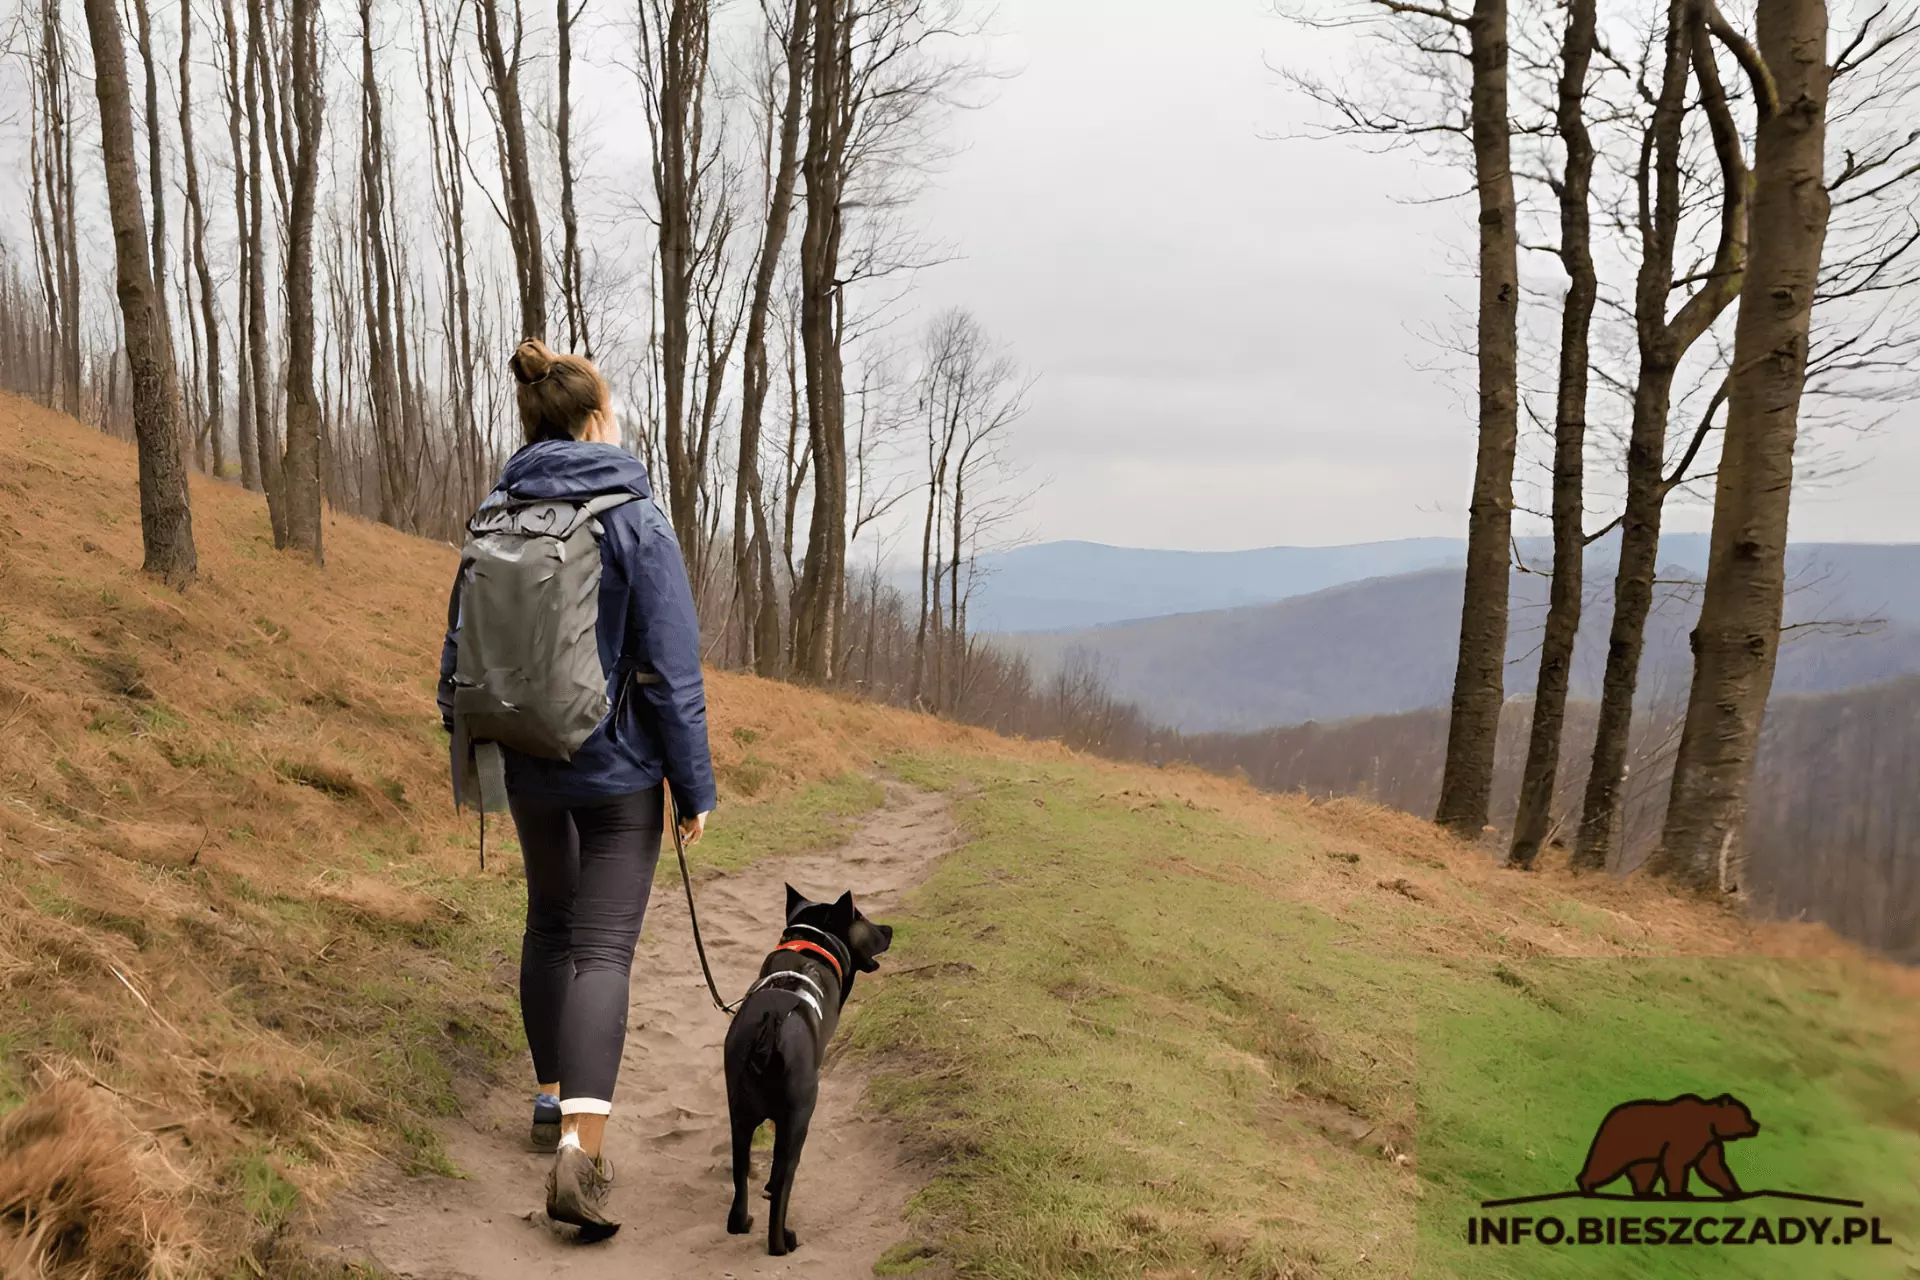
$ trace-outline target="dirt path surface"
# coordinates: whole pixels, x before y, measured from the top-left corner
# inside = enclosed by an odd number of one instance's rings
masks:
[[[864,1080],[857,1071],[830,1063],[797,1180],[790,1219],[802,1247],[781,1260],[765,1255],[764,1204],[756,1206],[756,1230],[735,1238],[723,1230],[731,1195],[727,1108],[720,1062],[727,1020],[712,1008],[695,959],[684,898],[676,876],[658,880],[636,958],[627,1043],[606,1149],[617,1170],[611,1208],[624,1227],[612,1240],[584,1248],[569,1241],[545,1218],[543,1180],[550,1161],[525,1145],[532,1085],[480,1094],[444,1131],[447,1152],[466,1178],[392,1177],[341,1202],[321,1233],[327,1252],[344,1259],[370,1259],[392,1275],[420,1280],[562,1276],[575,1280],[714,1280],[779,1277],[843,1280],[869,1275],[877,1257],[906,1234],[899,1217],[906,1198],[918,1183],[895,1129],[863,1113]],[[722,995],[733,999],[748,985],[782,928],[783,880],[819,899],[851,887],[868,915],[883,922],[957,838],[944,797],[889,783],[886,805],[845,845],[820,853],[777,859],[696,885],[703,935]],[[768,1151],[756,1151],[755,1187],[764,1183]]]

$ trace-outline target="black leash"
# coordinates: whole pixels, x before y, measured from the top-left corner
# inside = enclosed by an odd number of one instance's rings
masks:
[[[744,1002],[744,998],[729,1004],[723,1001],[712,974],[701,936],[681,825],[681,816],[676,797],[671,797],[671,824],[673,839],[687,900],[692,931],[698,957],[713,1004],[723,1014],[732,1016]]]

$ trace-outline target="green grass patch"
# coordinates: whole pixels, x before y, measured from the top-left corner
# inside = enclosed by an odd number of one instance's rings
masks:
[[[1888,1046],[1863,1030],[1873,1019],[1853,1005],[1841,974],[1830,964],[1755,958],[1516,961],[1503,966],[1508,993],[1436,1010],[1421,1025],[1420,1114],[1425,1195],[1420,1204],[1420,1255],[1436,1274],[1499,1277],[1846,1277],[1861,1280],[1910,1276],[1920,1251],[1920,1108],[1888,1059]],[[1688,1093],[1739,1097],[1762,1125],[1760,1134],[1725,1145],[1725,1159],[1745,1190],[1781,1190],[1865,1201],[1866,1209],[1850,1209],[1773,1199],[1674,1206],[1565,1201],[1481,1211],[1478,1201],[1572,1190],[1597,1128],[1612,1106],[1637,1099],[1667,1099]],[[1480,1215],[1557,1219],[1549,1234],[1578,1233],[1578,1218],[1663,1216],[1767,1218],[1772,1239],[1780,1218],[1877,1217],[1894,1246],[1634,1246],[1468,1245],[1468,1221]],[[1625,1181],[1604,1190],[1625,1195]],[[1696,1178],[1693,1193],[1712,1195]]]
[[[1865,1186],[1904,1241],[1920,1153],[1889,1049],[1859,1030],[1886,1012],[1823,1007],[1814,992],[1837,981],[1785,965],[1726,966],[1709,981],[1618,964],[1591,997],[1585,978],[1552,966],[1467,954],[1439,955],[1407,944],[1415,914],[1443,908],[1396,894],[1310,901],[1303,886],[1326,861],[1319,836],[1277,817],[1259,830],[1178,801],[1124,792],[1110,771],[930,756],[898,762],[900,776],[952,792],[969,843],[942,861],[898,928],[884,979],[862,995],[849,1038],[877,1064],[876,1098],[936,1149],[940,1174],[915,1199],[915,1213],[959,1275],[994,1277],[1282,1276],[1819,1275],[1795,1249],[1747,1253],[1736,1265],[1785,1264],[1786,1270],[1668,1271],[1564,1254],[1552,1263],[1601,1269],[1552,1271],[1452,1246],[1447,1231],[1465,1238],[1460,1206],[1493,1194],[1569,1187],[1600,1114],[1580,1109],[1606,1092],[1752,1091],[1763,1123],[1833,1133],[1833,1149],[1799,1178]],[[1717,1264],[1702,1251],[1677,1266]]]
[[[688,854],[694,869],[739,870],[764,857],[824,848],[848,837],[860,824],[863,818],[884,803],[885,791],[879,780],[853,773],[764,801],[724,804],[710,819],[704,840]],[[660,875],[678,875],[670,847],[661,858]]]
[[[242,1157],[235,1165],[232,1177],[245,1210],[258,1225],[270,1231],[278,1229],[292,1214],[300,1199],[297,1187],[283,1176],[270,1154],[262,1150],[255,1150]]]
[[[881,1277],[896,1277],[920,1274],[938,1265],[940,1255],[935,1247],[920,1242],[908,1241],[892,1246],[882,1254],[873,1267],[873,1275]]]

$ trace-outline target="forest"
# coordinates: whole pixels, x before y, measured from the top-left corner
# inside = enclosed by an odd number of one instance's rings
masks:
[[[712,661],[1110,752],[1156,752],[1160,736],[1081,663],[1041,681],[968,628],[980,554],[1016,537],[1031,485],[1014,448],[1035,376],[966,310],[917,311],[914,280],[954,250],[920,232],[914,200],[951,149],[954,112],[991,108],[990,13],[966,0],[654,0],[527,9],[516,0],[84,2],[14,0],[4,32],[6,163],[25,198],[0,227],[0,384],[139,443],[145,569],[188,590],[197,566],[185,471],[196,469],[264,494],[277,547],[324,563],[327,509],[450,542],[514,445],[504,355],[524,336],[593,356],[616,387],[625,442],[647,462],[695,583]],[[1363,0],[1278,7],[1273,20],[1343,34],[1349,65],[1278,69],[1329,145],[1411,149],[1453,173],[1463,225],[1474,227],[1472,326],[1455,337],[1477,437],[1457,659],[1431,812],[1445,829],[1478,840],[1496,818],[1512,574],[1550,581],[1506,864],[1524,870],[1556,838],[1582,868],[1638,866],[1680,885],[1799,909],[1825,860],[1853,857],[1842,813],[1756,786],[1769,756],[1813,728],[1762,729],[1780,644],[1791,497],[1829,476],[1844,442],[1912,393],[1920,333],[1920,17],[1897,3],[1830,13],[1822,0],[1529,5],[1495,0]],[[1634,763],[1656,720],[1637,686],[1668,506],[1710,504],[1713,537],[1662,803],[1642,811]],[[1618,530],[1604,686],[1590,717],[1567,690],[1588,546]],[[1516,516],[1552,527],[1549,563],[1517,557]],[[1893,744],[1855,775],[1881,777],[1906,748]]]

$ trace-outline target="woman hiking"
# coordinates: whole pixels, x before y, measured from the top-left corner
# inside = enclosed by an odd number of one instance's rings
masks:
[[[670,788],[683,839],[697,843],[715,800],[694,604],[676,538],[651,497],[645,468],[620,447],[607,385],[592,362],[528,340],[510,358],[525,440],[476,514],[451,601],[438,689],[443,720],[453,736],[456,793],[495,808],[502,785],[522,847],[528,896],[519,983],[523,1022],[537,1080],[531,1136],[536,1147],[556,1152],[546,1191],[549,1218],[579,1226],[582,1241],[605,1239],[619,1228],[604,1204],[613,1173],[601,1150],[626,1034],[630,971],[664,831],[663,779]]]

